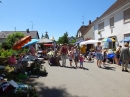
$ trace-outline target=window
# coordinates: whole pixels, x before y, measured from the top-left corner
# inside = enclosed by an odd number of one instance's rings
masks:
[[[111,17],[110,20],[110,27],[113,27],[114,25],[114,17]]]
[[[104,29],[104,22],[103,22],[99,24],[98,23],[98,27],[99,31]]]
[[[130,22],[130,8],[124,11],[124,22],[127,23],[125,22]]]
[[[79,30],[78,34],[78,37],[81,37],[81,32]]]

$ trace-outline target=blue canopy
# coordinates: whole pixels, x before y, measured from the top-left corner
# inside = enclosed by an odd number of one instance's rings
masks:
[[[75,43],[76,44],[77,44],[84,41],[85,40],[80,40]]]
[[[30,39],[32,40],[23,46],[24,47],[26,47],[33,44],[37,43],[39,40],[37,39]]]
[[[130,36],[128,37],[127,37],[120,41],[121,42],[130,42]]]

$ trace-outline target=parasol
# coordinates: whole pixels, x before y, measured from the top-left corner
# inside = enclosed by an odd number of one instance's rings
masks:
[[[36,39],[30,39],[32,40],[23,46],[21,47],[26,47],[34,44],[38,42],[40,40]]]
[[[15,43],[12,48],[14,50],[18,50],[23,46],[25,45],[23,44],[29,43],[27,42],[31,41],[31,36],[26,36],[22,38]]]
[[[104,42],[114,42],[116,41],[112,38],[105,38],[101,41]]]

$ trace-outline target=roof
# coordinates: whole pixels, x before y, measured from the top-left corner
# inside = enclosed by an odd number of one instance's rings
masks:
[[[26,36],[31,35],[32,38],[35,38],[35,36],[38,36],[38,40],[39,38],[39,37],[38,31],[29,31],[29,33],[26,31],[16,31],[16,32],[20,32],[24,34]],[[15,31],[1,31],[0,34],[0,38],[7,38],[8,35],[14,33],[15,33]]]
[[[82,36],[88,28],[90,26],[84,26],[84,25],[80,27],[78,31],[81,31]]]
[[[89,24],[91,25],[88,25],[88,27],[85,32],[84,32],[82,36],[83,36],[92,28],[93,24]],[[92,31],[92,33],[93,33],[93,32]]]
[[[107,15],[121,7],[129,2],[130,2],[130,0],[116,0],[116,2],[111,6],[101,15],[99,19]]]

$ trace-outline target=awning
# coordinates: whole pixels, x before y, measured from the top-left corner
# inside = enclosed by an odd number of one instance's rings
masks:
[[[44,44],[44,46],[52,46],[52,44]]]

